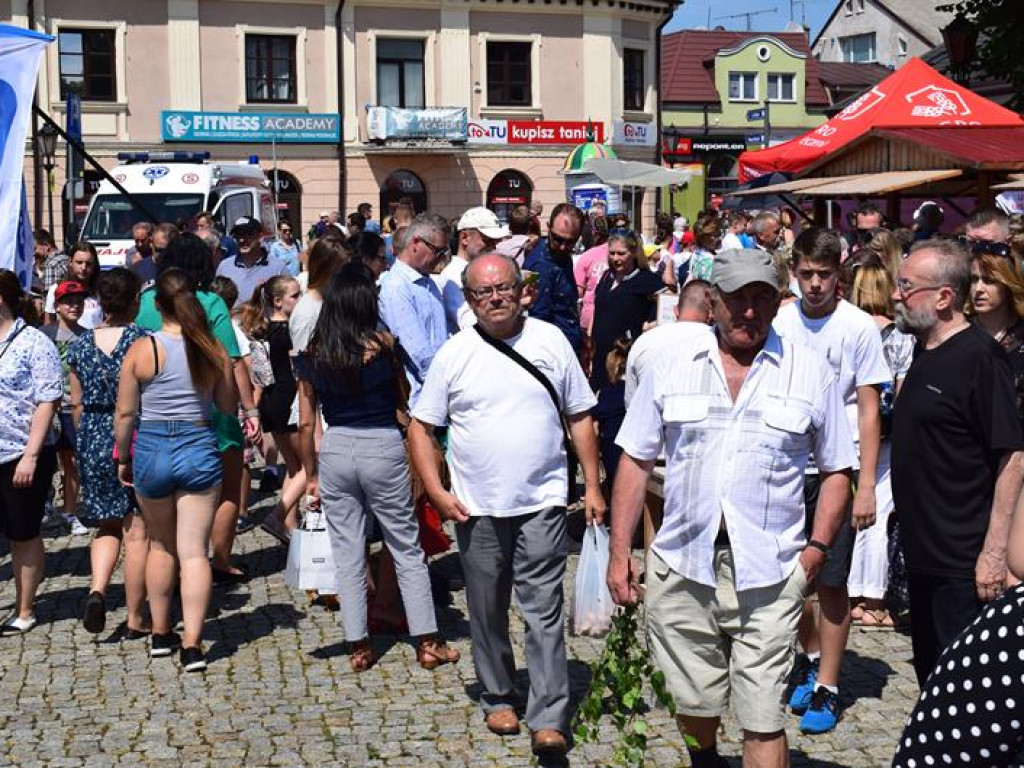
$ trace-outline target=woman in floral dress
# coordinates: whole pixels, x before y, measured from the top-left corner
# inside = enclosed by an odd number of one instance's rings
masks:
[[[147,332],[132,322],[138,310],[139,279],[128,269],[117,268],[103,273],[98,282],[99,299],[105,320],[98,328],[86,331],[68,349],[68,362],[71,369],[71,392],[78,432],[76,449],[81,478],[79,516],[85,524],[98,529],[90,547],[91,585],[84,612],[83,623],[87,631],[98,634],[104,630],[106,615],[105,594],[118,560],[122,539],[125,547],[123,570],[127,615],[121,636],[127,639],[140,639],[149,633],[144,615],[145,595],[145,570],[148,541],[142,516],[138,514],[133,490],[119,483],[114,459],[113,419],[122,362],[130,346]]]

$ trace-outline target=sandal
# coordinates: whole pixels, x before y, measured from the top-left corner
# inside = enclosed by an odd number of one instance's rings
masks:
[[[435,636],[420,638],[417,648],[417,660],[421,667],[428,670],[432,670],[442,665],[450,663],[457,663],[461,657],[460,653],[455,649],[450,647],[442,640]]]
[[[863,628],[870,629],[893,629],[895,625],[893,620],[887,609],[865,609],[860,624]]]
[[[368,670],[376,663],[377,658],[368,639],[351,643],[350,658],[350,662],[353,672],[360,673]]]
[[[850,614],[852,622],[858,623],[863,620],[865,612],[865,605],[863,602],[859,602],[851,608]]]

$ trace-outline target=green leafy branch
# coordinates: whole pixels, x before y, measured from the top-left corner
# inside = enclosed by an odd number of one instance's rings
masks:
[[[616,765],[642,767],[648,740],[648,723],[642,718],[649,710],[645,697],[646,685],[650,685],[656,700],[674,716],[676,711],[674,701],[666,689],[664,673],[654,670],[647,646],[639,639],[640,609],[634,605],[621,609],[613,616],[611,630],[606,639],[604,650],[599,660],[591,665],[592,676],[590,686],[576,714],[574,722],[574,736],[578,743],[597,741],[601,718],[606,714],[610,717],[618,732],[613,759]],[[691,736],[685,736],[687,743],[696,746]]]

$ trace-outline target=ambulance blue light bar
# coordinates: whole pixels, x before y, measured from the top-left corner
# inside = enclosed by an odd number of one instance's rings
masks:
[[[210,152],[206,151],[196,152],[170,151],[144,152],[119,152],[117,156],[118,161],[126,163],[170,162],[189,163],[202,163],[210,158]]]

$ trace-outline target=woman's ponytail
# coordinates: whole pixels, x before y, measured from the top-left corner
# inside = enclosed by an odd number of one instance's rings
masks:
[[[223,347],[211,333],[204,308],[193,291],[192,284],[187,274],[174,267],[161,273],[156,283],[156,302],[162,314],[181,326],[190,373],[197,390],[212,391],[221,375],[226,361],[226,354]]]

